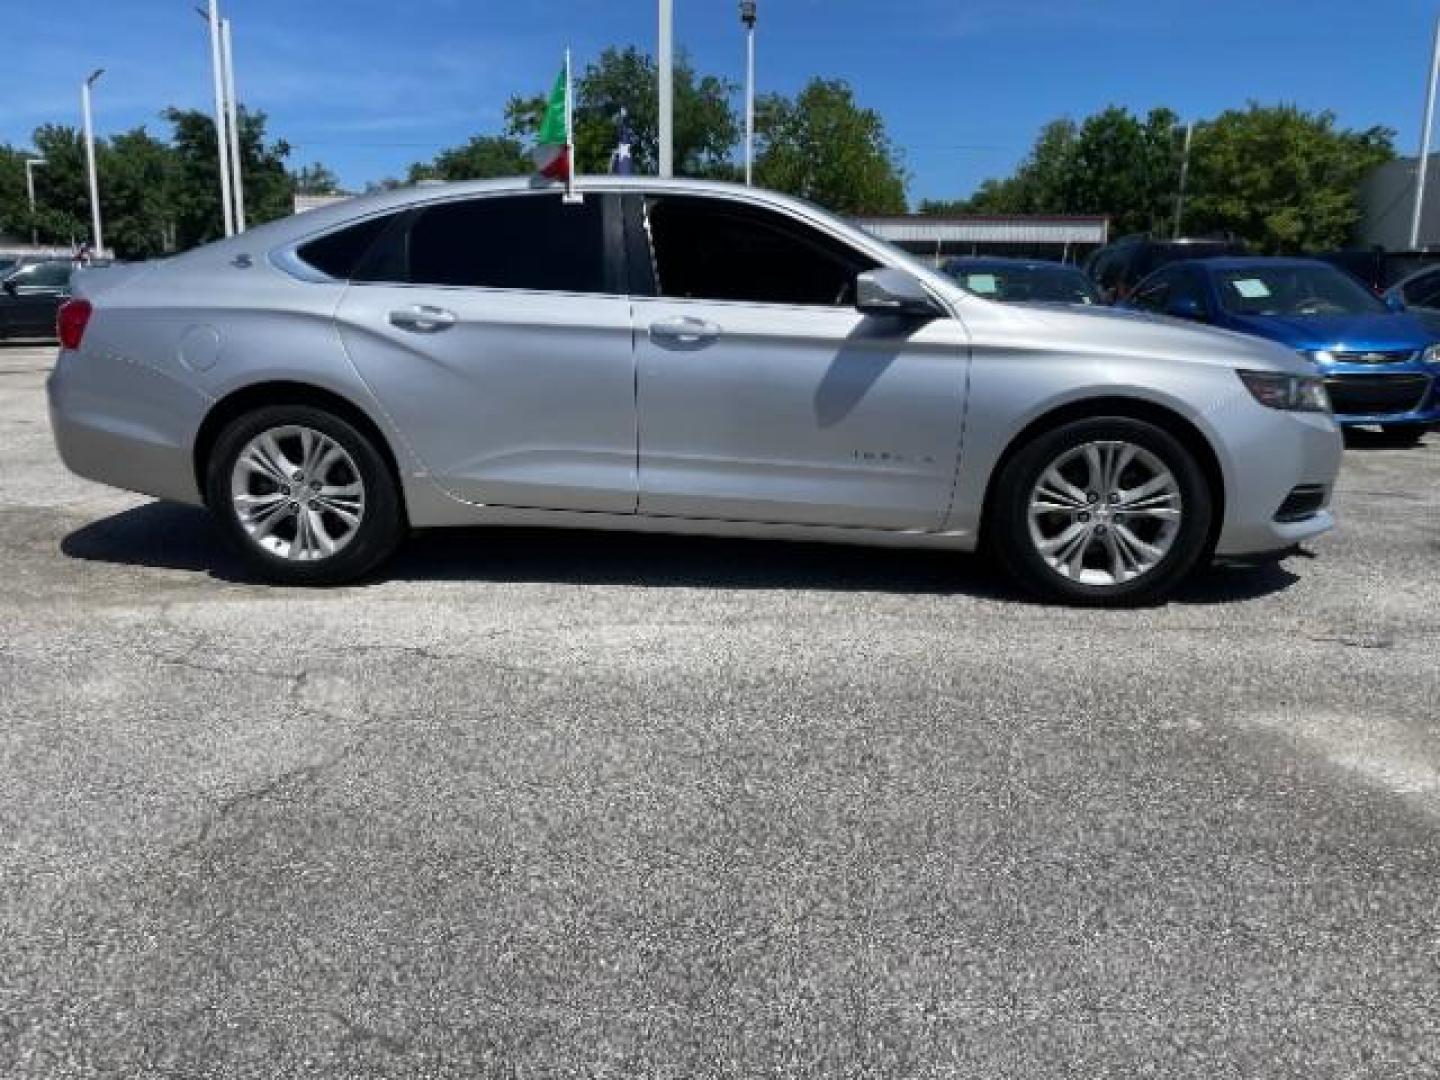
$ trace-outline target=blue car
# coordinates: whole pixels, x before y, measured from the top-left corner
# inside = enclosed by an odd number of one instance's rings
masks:
[[[1403,311],[1400,304],[1377,297],[1350,275],[1322,261],[1296,258],[1220,257],[1168,265],[1142,281],[1125,305],[1270,339],[1308,355],[1321,367],[1337,419],[1344,425],[1377,425],[1404,441],[1417,441],[1428,426],[1440,425],[1440,338],[1419,319]]]

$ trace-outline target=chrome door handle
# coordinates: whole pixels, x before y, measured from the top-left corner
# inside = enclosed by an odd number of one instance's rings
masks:
[[[659,321],[651,324],[649,329],[652,340],[666,340],[685,345],[696,345],[708,343],[717,339],[721,333],[721,326],[693,316]]]
[[[389,313],[389,322],[397,328],[419,333],[435,333],[449,328],[457,322],[457,316],[451,311],[427,305],[417,305],[393,311]]]

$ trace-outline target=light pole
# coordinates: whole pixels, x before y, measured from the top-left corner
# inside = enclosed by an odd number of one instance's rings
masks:
[[[227,121],[229,133],[230,158],[233,171],[233,202],[236,231],[243,232],[247,228],[238,120],[238,104],[236,95],[231,38],[231,22],[228,17],[221,20],[221,36],[227,106]]]
[[[658,43],[659,85],[659,119],[658,123],[659,151],[659,173],[661,177],[673,177],[673,99],[674,95],[673,78],[673,0],[659,0],[659,39]]]
[[[232,208],[231,181],[232,177],[227,132],[221,37],[221,24],[217,0],[209,0],[208,11],[201,11],[209,25],[215,110],[215,120],[225,236],[232,236],[236,230]]]
[[[1178,239],[1181,235],[1182,223],[1192,143],[1194,131],[1194,121],[1186,125],[1177,198],[1174,231],[1174,238]]]
[[[1409,246],[1412,251],[1420,248],[1420,237],[1432,131],[1436,98],[1436,84],[1440,74],[1440,17],[1437,17],[1434,42],[1432,50],[1432,61],[1427,88],[1420,153],[1417,163],[1416,185],[1409,241]]]
[[[104,251],[101,221],[101,213],[95,155],[91,103],[91,93],[94,83],[104,74],[104,68],[95,70],[82,84],[82,111],[89,187],[92,215],[93,249],[95,258],[101,257]]]
[[[757,17],[757,0],[740,0],[740,17],[746,31],[747,61],[745,123],[745,183],[750,186],[753,182],[754,135],[755,117],[755,28]]]
[[[48,163],[42,158],[30,158],[25,161],[26,180],[29,208],[32,220],[32,245],[38,246],[38,227],[34,221],[37,208],[34,181],[33,168],[42,167]]]

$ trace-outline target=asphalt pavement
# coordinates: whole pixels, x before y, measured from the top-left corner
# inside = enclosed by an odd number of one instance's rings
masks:
[[[332,591],[279,590],[249,582],[203,513],[111,491],[69,476],[54,454],[42,395],[51,349],[0,348],[0,1077],[1129,1077],[1416,1077],[1440,1075],[1440,433],[1412,450],[1364,440],[1346,454],[1335,531],[1277,569],[1209,571],[1166,607],[1126,612],[1069,611],[1022,600],[980,560],[950,554],[648,536],[472,530],[418,536],[381,581]]]

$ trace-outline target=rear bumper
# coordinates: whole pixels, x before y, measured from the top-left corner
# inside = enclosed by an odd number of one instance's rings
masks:
[[[61,350],[47,387],[52,432],[63,464],[77,475],[107,485],[198,506],[203,502],[195,477],[191,449],[194,434],[209,402],[206,396],[156,370],[113,357]]]

